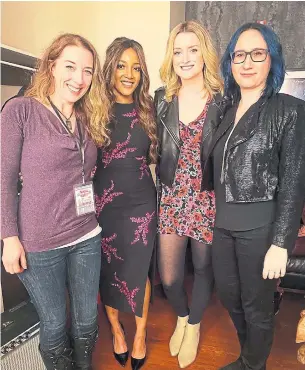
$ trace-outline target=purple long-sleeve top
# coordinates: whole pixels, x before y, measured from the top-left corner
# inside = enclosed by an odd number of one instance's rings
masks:
[[[78,216],[75,209],[74,192],[74,185],[82,183],[82,171],[81,157],[75,141],[65,130],[58,118],[45,106],[33,98],[19,97],[12,100],[6,104],[1,115],[1,239],[12,236],[18,236],[24,248],[28,252],[46,251],[73,242],[93,230],[98,224],[94,213]],[[97,149],[86,131],[84,135],[85,153],[85,180],[90,182],[90,174],[96,162]],[[20,196],[17,195],[17,187],[19,172],[23,175],[23,186]]]

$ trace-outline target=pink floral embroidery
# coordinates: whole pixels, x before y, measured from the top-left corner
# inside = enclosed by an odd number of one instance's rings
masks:
[[[137,117],[137,113],[135,109],[133,109],[132,112],[129,112],[122,115],[125,117],[130,117],[132,118]]]
[[[109,165],[112,160],[125,158],[128,152],[132,152],[136,151],[137,148],[133,147],[131,148],[127,148],[128,143],[129,144],[131,136],[129,132],[128,135],[127,139],[123,142],[118,142],[113,150],[105,151],[104,150],[102,161],[104,164],[104,168],[105,168]]]
[[[134,126],[137,122],[138,124],[139,119],[138,121],[137,113],[135,109],[133,109],[133,111],[122,115],[125,117],[128,117],[133,118],[131,122],[131,128],[134,128]]]
[[[101,244],[103,252],[104,253],[107,255],[107,262],[110,263],[111,261],[111,255],[113,255],[116,259],[124,261],[123,260],[123,258],[119,257],[117,254],[117,248],[112,247],[110,244],[117,236],[117,234],[115,233],[109,237],[102,238]]]
[[[113,192],[114,187],[114,183],[111,179],[111,186],[108,188],[104,189],[103,193],[101,196],[95,195],[96,211],[96,215],[98,218],[104,206],[108,203],[112,202],[114,198],[123,194],[123,192]]]
[[[131,129],[133,129],[135,124],[139,122],[138,118],[136,118],[132,120],[131,123]]]
[[[140,166],[141,174],[139,179],[142,180],[145,174],[149,176],[149,168],[147,164],[147,161],[145,156],[141,156],[143,157],[136,157],[136,159],[142,161],[141,165]]]
[[[132,222],[139,224],[134,234],[134,239],[131,243],[132,245],[136,243],[142,238],[144,245],[147,245],[147,235],[149,231],[149,225],[152,220],[155,213],[154,211],[152,214],[146,213],[147,214],[143,217],[137,217],[139,218],[132,217],[130,218]]]
[[[117,276],[115,271],[114,276],[114,277],[117,282],[118,283],[113,283],[110,285],[117,287],[121,293],[123,293],[127,300],[129,305],[130,305],[133,312],[135,313],[136,306],[136,302],[134,302],[134,299],[136,295],[140,289],[138,287],[134,289],[131,292],[128,288],[126,281],[121,281]]]

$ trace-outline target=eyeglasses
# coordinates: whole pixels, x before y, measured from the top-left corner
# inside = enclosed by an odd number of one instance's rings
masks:
[[[234,52],[230,54],[232,62],[235,64],[239,64],[243,63],[246,59],[249,54],[250,56],[252,61],[255,62],[261,62],[265,61],[269,53],[269,49],[255,49],[249,52],[243,51],[242,50]]]

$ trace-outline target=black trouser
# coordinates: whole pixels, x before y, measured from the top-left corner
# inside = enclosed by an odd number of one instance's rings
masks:
[[[267,359],[271,350],[273,338],[274,320],[273,295],[276,287],[277,279],[263,279],[262,274],[265,254],[270,246],[270,236],[271,224],[262,227],[246,231],[230,231],[223,229],[215,228],[213,237],[212,256],[216,287],[221,302],[228,311],[236,329],[241,346],[241,357],[247,370],[261,370],[265,369]]]

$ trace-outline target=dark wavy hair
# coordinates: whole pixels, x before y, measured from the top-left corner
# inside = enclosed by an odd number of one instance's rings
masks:
[[[265,88],[263,94],[268,96],[276,94],[280,89],[283,83],[285,75],[285,63],[282,51],[282,47],[279,38],[271,28],[259,23],[246,23],[237,30],[232,37],[221,60],[221,71],[224,81],[225,87],[224,91],[225,95],[234,100],[240,100],[240,89],[233,76],[231,66],[231,53],[233,53],[237,42],[241,34],[246,31],[252,29],[260,32],[267,45],[271,59],[271,65]]]
[[[139,84],[134,92],[134,96],[133,96],[140,123],[152,142],[151,143],[149,155],[151,163],[156,163],[157,157],[157,145],[156,124],[154,114],[154,109],[153,100],[149,93],[150,82],[144,52],[142,46],[137,41],[124,37],[118,37],[108,47],[106,51],[106,56],[103,68],[103,74],[106,85],[106,93],[110,101],[110,116],[113,117],[113,109],[116,99],[114,91],[115,79],[115,72],[122,53],[127,49],[131,48],[136,52],[139,59],[141,70],[141,75]]]

